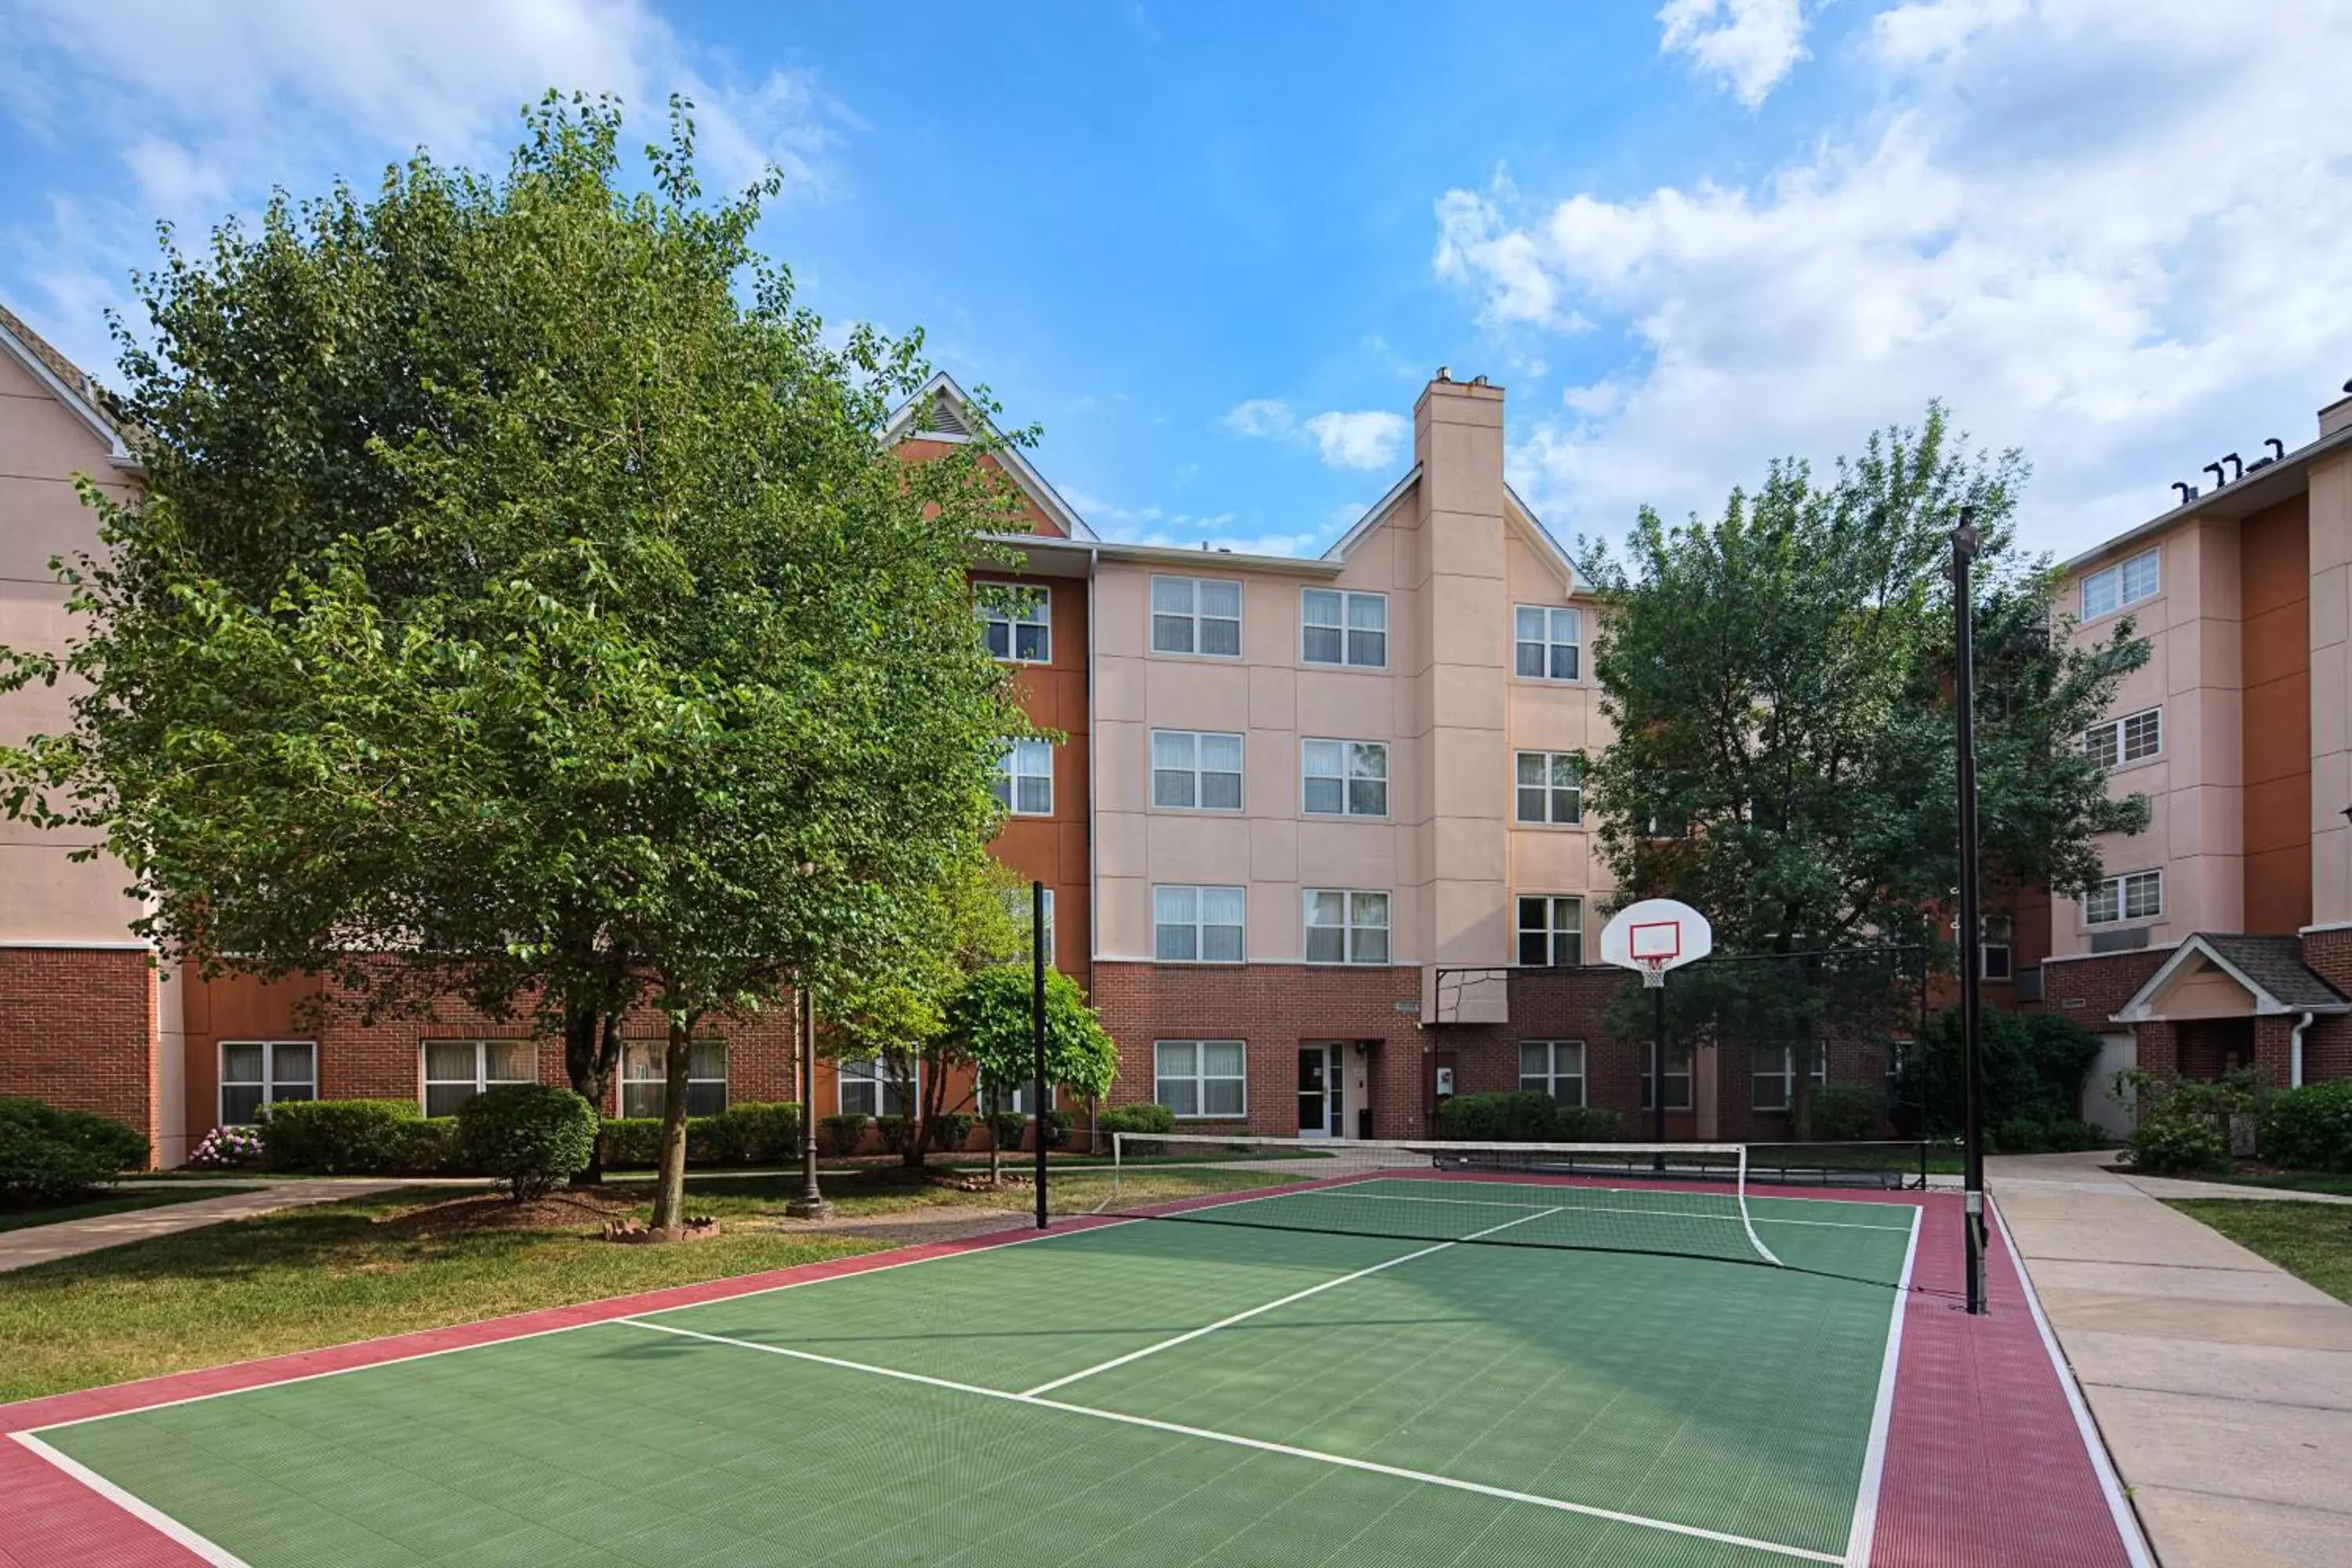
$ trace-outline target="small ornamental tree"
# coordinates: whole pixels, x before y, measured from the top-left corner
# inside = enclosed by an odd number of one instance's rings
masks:
[[[980,1081],[990,1095],[1004,1097],[1034,1084],[1035,1074],[1032,971],[1019,965],[1002,965],[974,973],[946,1006],[946,1034],[957,1052],[973,1064]],[[1047,1086],[1068,1085],[1096,1098],[1107,1093],[1117,1075],[1118,1050],[1076,982],[1057,970],[1046,970],[1045,994],[1045,1068]],[[995,1139],[992,1141],[991,1179],[1001,1172]]]

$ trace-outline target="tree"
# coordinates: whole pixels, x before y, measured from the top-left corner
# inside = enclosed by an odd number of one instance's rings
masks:
[[[1800,460],[1774,462],[1754,497],[1735,489],[1719,521],[1668,526],[1645,508],[1621,564],[1601,549],[1581,552],[1606,609],[1594,668],[1615,737],[1588,770],[1602,857],[1624,897],[1676,897],[1707,913],[1723,952],[1790,955],[1863,946],[1911,946],[1948,969],[1957,950],[1944,931],[1958,878],[1951,684],[1955,642],[1947,537],[1962,504],[1973,504],[1983,538],[1975,629],[1982,673],[1978,721],[1983,850],[1990,888],[2078,892],[2099,877],[2098,835],[2137,832],[2148,821],[2144,797],[2114,798],[2080,738],[2148,650],[2126,619],[2098,641],[2077,640],[2053,604],[2059,574],[2016,551],[2011,519],[2028,468],[2017,453],[1966,455],[1934,404],[1920,428],[1881,431],[1823,483]],[[1808,1136],[1807,1089],[1829,992],[1818,965],[1794,961],[1676,980],[1683,1027],[1737,1016],[1748,1039],[1794,1054],[1796,1135]]]
[[[984,970],[972,976],[947,1006],[946,1032],[961,1056],[974,1064],[981,1083],[989,1092],[1006,1096],[1035,1080],[1035,1052],[1033,1027],[1033,973],[1026,967],[1009,965]],[[1096,1098],[1108,1091],[1117,1075],[1118,1049],[1076,983],[1056,969],[1045,973],[1045,1046],[1046,1083],[1073,1086]],[[998,1176],[999,1158],[992,1146],[991,1180]],[[1038,1138],[1044,1141],[1043,1106],[1037,1106]]]
[[[643,999],[668,1018],[663,1174],[655,1223],[674,1224],[682,1194],[687,1059],[705,1019],[769,1008],[817,964],[845,973],[889,951],[910,889],[933,885],[994,829],[991,781],[1006,736],[1027,732],[976,632],[965,570],[1013,515],[975,445],[929,463],[902,465],[877,439],[888,409],[927,380],[918,344],[857,328],[836,348],[749,240],[774,177],[731,203],[702,204],[686,105],[674,102],[669,144],[647,150],[652,190],[621,188],[617,107],[549,96],[501,181],[413,160],[364,205],[345,187],[308,204],[273,201],[256,235],[225,225],[203,263],[168,248],[163,270],[137,279],[153,341],[123,336],[124,419],[149,474],[143,503],[100,508],[101,550],[62,568],[83,626],[63,660],[8,655],[7,680],[79,679],[72,728],[0,758],[12,811],[100,829],[147,908],[138,929],[200,972],[324,973],[383,1008],[452,988],[493,1011],[526,1008],[563,1031],[575,1079],[609,1078],[617,1017]]]

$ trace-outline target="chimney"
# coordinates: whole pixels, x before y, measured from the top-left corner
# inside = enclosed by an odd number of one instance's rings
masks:
[[[2347,395],[2339,400],[2321,408],[2318,413],[2319,433],[2321,439],[2352,426],[2352,380],[2347,380],[2343,390]]]

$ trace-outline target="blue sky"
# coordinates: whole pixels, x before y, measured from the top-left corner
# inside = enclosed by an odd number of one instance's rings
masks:
[[[2280,7],[2263,28],[2202,0],[1673,0],[1655,5],[1002,4],[966,22],[946,9],[599,0],[0,0],[0,298],[96,370],[111,362],[99,312],[152,256],[156,217],[198,231],[281,184],[310,192],[340,172],[364,182],[413,144],[479,163],[502,159],[517,105],[547,85],[620,91],[648,137],[673,87],[698,98],[713,181],[735,184],[772,158],[791,181],[761,235],[828,319],[926,329],[936,363],[1045,429],[1037,463],[1106,535],[1315,551],[1403,471],[1403,420],[1438,363],[1508,386],[1512,478],[1558,534],[1620,531],[1638,504],[1709,510],[1780,452],[1826,460],[1940,395],[1979,441],[2024,446],[2039,471],[2023,516],[2029,543],[2064,554],[2163,509],[2168,481],[2274,433],[2299,446],[2352,363],[2352,134],[2337,85],[2352,77],[2352,10],[2334,0]]]

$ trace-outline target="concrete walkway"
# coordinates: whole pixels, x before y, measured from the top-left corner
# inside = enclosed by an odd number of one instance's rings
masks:
[[[1990,1158],[1987,1183],[2164,1568],[2242,1568],[2253,1564],[2352,1568],[2352,1309],[2158,1201],[2159,1197],[2347,1200],[2239,1186],[2116,1175],[2100,1168],[2111,1153]]]
[[[296,1207],[331,1202],[414,1184],[404,1181],[359,1181],[336,1179],[268,1183],[226,1195],[0,1233],[0,1273],[121,1245]]]

